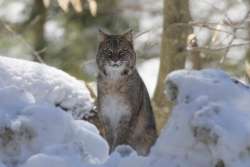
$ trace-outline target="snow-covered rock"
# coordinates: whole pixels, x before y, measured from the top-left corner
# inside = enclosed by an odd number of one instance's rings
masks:
[[[32,94],[35,98],[37,102],[44,102],[52,104],[63,109],[67,111],[72,112],[74,118],[81,118],[91,110],[93,106],[93,100],[90,96],[90,94],[85,85],[85,83],[78,80],[62,71],[55,68],[49,66],[28,61],[11,58],[4,57],[0,56],[0,88],[11,86],[17,87]],[[10,103],[15,103],[14,101]]]
[[[249,147],[250,143],[250,105],[249,101],[250,97],[250,87],[231,77],[221,71],[213,70],[204,70],[200,71],[181,71],[175,72],[169,75],[167,81],[167,87],[172,84],[170,87],[176,87],[177,89],[176,107],[173,109],[173,113],[170,121],[165,131],[167,135],[168,132],[168,140],[172,140],[175,143],[165,143],[173,148],[182,146],[182,155],[195,158],[195,153],[199,155],[200,166],[214,166],[217,164],[223,164],[227,167],[245,167],[250,166],[250,151]],[[200,160],[204,158],[204,162]],[[194,151],[198,149],[200,151]],[[208,159],[210,163],[207,163]]]

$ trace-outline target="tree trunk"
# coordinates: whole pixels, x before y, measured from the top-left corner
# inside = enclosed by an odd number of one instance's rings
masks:
[[[35,13],[33,29],[33,33],[34,49],[35,53],[33,53],[33,57],[34,61],[40,62],[44,61],[46,44],[46,41],[44,37],[44,26],[46,22],[47,14],[47,10],[45,6],[44,5],[43,0],[34,0],[34,3],[32,11],[32,15],[34,15],[34,11]]]
[[[250,84],[250,65],[249,67],[250,63],[250,48],[248,48],[246,55],[244,67],[245,69],[244,68],[244,73],[245,79],[248,84]],[[248,23],[248,32],[250,35],[250,23]]]
[[[246,54],[245,62],[244,66],[245,64],[245,72],[244,76],[245,74],[245,79],[248,84],[250,84],[250,66],[249,68],[250,62],[250,49],[249,46]],[[248,21],[247,23],[248,39],[250,39],[250,24]],[[250,0],[246,0],[246,2],[248,6],[249,9],[250,7]]]
[[[163,29],[161,46],[160,65],[157,84],[153,99],[153,105],[155,112],[156,119],[157,125],[158,130],[164,125],[166,120],[168,117],[168,110],[170,106],[166,99],[164,95],[164,81],[167,74],[177,69],[182,69],[185,63],[185,59],[188,53],[185,51],[187,38],[190,33],[192,33],[192,28],[188,25],[184,26],[186,22],[187,24],[191,19],[189,11],[189,0],[164,0],[163,21]],[[179,23],[184,23],[184,24],[177,24]]]
[[[203,69],[202,68],[202,61],[200,55],[200,51],[199,51],[195,50],[197,51],[193,51],[191,52],[192,64],[192,69],[197,70]]]
[[[250,83],[250,66],[249,68],[250,60],[250,49],[248,49],[246,56],[246,58],[244,66],[245,66],[244,73],[245,80],[249,85]]]

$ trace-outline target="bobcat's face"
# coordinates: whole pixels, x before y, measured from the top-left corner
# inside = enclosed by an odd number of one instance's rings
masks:
[[[101,33],[102,37],[102,41],[100,42],[98,51],[96,59],[98,67],[101,73],[102,74],[112,79],[117,79],[123,76],[124,75],[130,75],[135,66],[136,56],[133,48],[132,37],[132,33],[131,31],[121,35],[108,35],[102,32]]]

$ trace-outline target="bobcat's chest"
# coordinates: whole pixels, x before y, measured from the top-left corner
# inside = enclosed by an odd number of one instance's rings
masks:
[[[122,119],[127,119],[131,114],[129,105],[127,104],[126,103],[124,98],[120,96],[116,95],[106,95],[102,98],[101,109],[101,113],[105,119],[107,119],[114,130],[118,127]]]

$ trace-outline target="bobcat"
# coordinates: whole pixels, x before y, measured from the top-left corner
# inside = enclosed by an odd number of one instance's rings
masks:
[[[125,144],[129,145],[137,151],[141,155],[145,155],[149,153],[150,147],[154,144],[157,137],[156,130],[155,121],[147,90],[135,67],[136,63],[136,54],[133,48],[133,40],[132,31],[129,31],[121,35],[110,35],[101,31],[100,32],[101,39],[96,58],[98,68],[97,89],[97,106],[98,116],[100,121],[104,127],[104,133],[103,135],[107,140],[110,146],[110,151],[113,152],[116,146]]]

